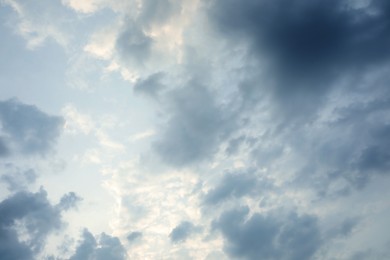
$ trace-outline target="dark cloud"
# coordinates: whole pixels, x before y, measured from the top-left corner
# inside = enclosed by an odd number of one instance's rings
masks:
[[[186,241],[191,235],[200,231],[200,228],[188,221],[183,221],[177,226],[173,229],[169,235],[170,238],[173,243],[177,243]]]
[[[253,170],[245,173],[228,173],[224,174],[219,183],[216,187],[208,191],[203,200],[206,205],[214,205],[222,202],[229,199],[236,198],[240,198],[244,196],[249,194],[253,194],[255,188],[260,189],[258,186],[258,179]]]
[[[0,176],[0,180],[5,183],[6,183],[8,190],[12,192],[14,191],[18,191],[25,190],[28,186],[29,185],[35,182],[37,178],[37,176],[36,172],[32,169],[22,170],[12,164],[8,164],[6,165],[5,165],[4,169],[2,169],[5,173]]]
[[[384,250],[378,250],[370,249],[362,251],[359,251],[353,254],[348,260],[366,260],[379,259],[377,260],[388,259],[390,256],[390,251],[388,248],[388,247]],[[388,246],[389,243],[387,243],[387,246]]]
[[[231,39],[239,39],[249,45],[249,52],[259,57],[262,63],[267,63],[266,67],[262,67],[272,79],[266,88],[273,93],[285,112],[292,110],[297,113],[312,114],[323,101],[328,91],[340,77],[356,77],[389,62],[390,24],[390,12],[388,1],[376,0],[368,1],[367,6],[359,8],[350,1],[344,0],[340,1],[336,0],[325,1],[315,0],[280,0],[274,1],[254,0],[234,1],[214,0],[209,10],[209,17],[219,32]],[[256,83],[258,90],[263,84]]]
[[[143,30],[132,21],[128,20],[130,21],[126,21],[124,27],[122,31],[118,36],[116,40],[116,49],[120,57],[125,64],[143,65],[149,57],[152,49],[153,41],[150,37],[145,34]]]
[[[35,106],[23,104],[15,99],[4,101],[0,101],[0,109],[1,141],[0,150],[3,155],[8,153],[8,151],[17,152],[24,154],[44,154],[51,150],[52,147],[60,134],[64,120],[60,117],[48,115],[41,111]]]
[[[99,236],[97,241],[94,235],[86,229],[83,232],[82,239],[79,243],[74,254],[70,258],[70,260],[83,260],[87,259],[106,260],[126,260],[126,251],[118,238],[110,236],[104,233]]]
[[[0,204],[0,259],[33,259],[35,254],[39,253],[44,247],[47,236],[52,232],[61,228],[62,224],[61,217],[61,213],[56,206],[51,205],[47,198],[47,194],[42,188],[38,193],[23,192],[19,192],[4,200]],[[22,240],[18,232],[22,228],[26,236]]]
[[[325,123],[321,130],[310,128],[311,132],[303,131],[300,133],[296,130],[287,138],[295,141],[292,146],[295,152],[305,158],[306,162],[304,167],[297,174],[297,183],[306,183],[320,192],[321,196],[338,195],[344,196],[349,194],[351,188],[355,188],[360,189],[365,187],[374,176],[388,176],[390,166],[388,162],[390,157],[387,147],[389,146],[390,128],[388,122],[387,116],[390,111],[390,103],[385,94],[382,98],[375,97],[373,101],[358,101],[339,109],[334,110],[336,120]],[[345,183],[337,190],[330,191],[330,187],[336,182]]]
[[[62,197],[58,205],[57,206],[62,210],[66,211],[75,207],[76,207],[77,203],[78,203],[83,199],[77,195],[77,194],[73,192],[69,192]]]
[[[4,157],[10,154],[9,148],[8,148],[5,140],[2,139],[4,138],[0,138],[0,157]]]
[[[231,139],[228,144],[228,147],[226,148],[226,152],[228,155],[232,155],[237,153],[239,149],[241,144],[245,141],[245,136],[239,136],[239,137]]]
[[[231,130],[230,128],[233,122],[227,118],[227,113],[223,113],[222,109],[217,105],[212,94],[208,89],[193,81],[187,86],[173,91],[169,93],[167,102],[169,119],[160,139],[154,145],[155,150],[166,163],[178,167],[201,161],[207,158],[211,158],[218,147],[221,140],[228,135]]]
[[[141,238],[142,237],[142,233],[140,232],[134,231],[136,232],[132,232],[127,236],[127,240],[130,242],[136,241],[137,240]]]
[[[328,235],[329,238],[337,237],[348,237],[360,222],[360,219],[356,218],[348,218],[342,221],[342,222],[332,229],[329,230]]]
[[[286,215],[281,211],[277,211],[264,215],[257,213],[248,218],[249,210],[247,207],[240,208],[225,212],[212,224],[213,228],[221,231],[225,241],[224,245],[224,249],[229,256],[234,258],[251,259],[287,259],[292,260],[311,259],[322,244],[321,236],[316,217],[309,215],[298,215],[294,213]]]
[[[160,72],[161,73],[155,73],[142,80],[138,80],[134,86],[134,89],[135,93],[138,93],[146,95],[152,97],[157,97],[158,93],[164,88],[164,84],[162,84],[161,80],[163,79],[164,75],[164,74]]]

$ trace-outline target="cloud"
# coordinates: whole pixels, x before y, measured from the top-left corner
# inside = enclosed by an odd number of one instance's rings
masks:
[[[153,40],[152,38],[145,34],[145,31],[130,20],[124,22],[124,26],[119,34],[118,34],[115,46],[117,51],[120,58],[125,64],[138,67],[144,65],[147,60],[150,56],[152,50]]]
[[[135,232],[131,232],[127,237],[127,239],[130,243],[131,242],[141,239],[139,238],[142,238],[142,234],[141,232],[133,231]]]
[[[159,139],[154,145],[154,149],[163,160],[168,164],[179,167],[202,161],[207,158],[211,158],[218,148],[221,141],[229,133],[231,124],[225,114],[217,104],[211,92],[205,87],[195,82],[190,82],[188,86],[174,90],[168,94],[168,112],[169,120]]]
[[[92,13],[97,11],[101,6],[103,2],[104,1],[96,0],[98,1],[94,0],[78,1],[72,0],[63,0],[61,1],[63,5],[68,6],[78,12],[85,13]]]
[[[69,42],[68,36],[64,29],[66,26],[65,22],[67,17],[69,19],[62,10],[61,4],[53,1],[43,1],[33,4],[28,2],[17,0],[4,0],[3,3],[11,7],[17,16],[13,20],[12,26],[15,26],[15,31],[23,37],[27,42],[27,48],[34,49],[40,46],[49,39],[52,39],[63,47],[67,46]]]
[[[49,202],[46,191],[41,188],[40,192],[34,193],[23,191],[18,192],[0,202],[0,241],[1,239],[0,256],[1,259],[33,259],[36,254],[40,253],[45,246],[46,240],[49,234],[61,228],[63,224],[61,218],[61,209]]]
[[[200,231],[199,227],[195,226],[195,225],[188,221],[182,221],[179,225],[174,228],[169,235],[170,238],[173,243],[177,243],[186,241],[191,235]]]
[[[16,152],[28,155],[38,154],[43,155],[50,151],[55,143],[61,132],[63,124],[63,119],[60,117],[48,115],[34,106],[24,104],[15,99],[12,99],[4,101],[0,101],[0,119],[2,140],[8,149],[13,152]]]
[[[218,32],[226,38],[240,42],[249,46],[248,53],[257,56],[262,65],[258,70],[258,74],[268,74],[269,83],[266,88],[275,97],[275,101],[282,107],[282,112],[294,112],[288,114],[297,117],[299,113],[305,113],[306,117],[313,114],[326,97],[330,89],[341,84],[336,84],[338,80],[348,77],[359,77],[389,62],[388,47],[390,27],[389,23],[390,17],[389,6],[386,1],[377,0],[368,2],[366,6],[358,6],[350,1],[318,1],[296,0],[292,1],[280,0],[274,1],[244,0],[239,3],[233,0],[226,1],[216,0],[212,4],[207,15]],[[260,84],[256,84],[255,89],[264,89]]]
[[[260,193],[261,188],[258,186],[259,182],[258,178],[254,172],[250,171],[245,173],[228,173],[224,174],[220,181],[215,188],[210,189],[204,196],[203,200],[206,205],[214,205],[233,198],[240,198],[246,195],[252,194],[257,189]]]
[[[73,192],[69,192],[62,197],[58,206],[61,210],[66,211],[74,207],[83,199],[77,195],[77,194]]]
[[[213,222],[213,228],[221,231],[225,241],[224,246],[225,251],[230,257],[246,259],[297,259],[311,259],[316,252],[320,247],[322,243],[317,217],[309,215],[298,215],[294,212],[286,216],[280,210],[273,213],[265,214],[255,213],[249,217],[249,208],[245,207],[239,208],[224,212],[217,220]]]
[[[137,18],[137,22],[145,27],[148,27],[154,24],[161,26],[163,24],[174,14],[180,11],[180,5],[181,1],[169,0],[162,0],[158,1],[148,0],[143,0],[141,6],[141,10],[139,15]]]
[[[0,157],[4,157],[8,155],[9,155],[10,152],[8,147],[7,147],[5,139],[4,141],[3,138],[0,138]]]
[[[26,190],[27,187],[31,184],[35,183],[35,182],[37,178],[38,177],[36,172],[32,169],[22,170],[12,164],[6,164],[3,170],[5,173],[0,176],[0,180],[5,183],[6,183],[8,190],[12,192],[17,191]]]
[[[79,260],[90,259],[103,260],[107,259],[114,260],[126,260],[126,252],[119,239],[108,235],[103,232],[96,240],[95,236],[86,229],[83,232],[82,239],[77,247],[74,254],[70,258],[70,260]]]
[[[134,86],[134,92],[137,93],[143,94],[152,97],[157,97],[160,91],[164,88],[164,84],[160,83],[163,78],[164,74],[162,73],[155,73],[142,80],[138,80]]]

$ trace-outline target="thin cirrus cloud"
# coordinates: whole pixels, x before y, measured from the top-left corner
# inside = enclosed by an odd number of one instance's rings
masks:
[[[384,230],[389,214],[388,192],[389,174],[390,93],[388,89],[390,4],[383,0],[354,1],[286,0],[211,0],[170,0],[62,1],[62,5],[48,6],[45,19],[40,19],[30,5],[8,0],[4,3],[17,13],[15,32],[28,25],[22,36],[27,40],[27,47],[44,48],[49,39],[55,39],[70,58],[82,57],[86,68],[96,68],[78,77],[84,82],[96,82],[85,89],[69,89],[63,86],[52,86],[68,103],[47,105],[50,111],[63,111],[67,122],[15,99],[4,98],[0,103],[0,159],[4,161],[1,180],[9,192],[0,204],[10,216],[2,225],[2,234],[9,238],[3,254],[23,254],[30,259],[44,254],[71,259],[286,259],[388,259],[390,237]],[[49,180],[35,165],[28,165],[30,159],[51,160],[54,153],[66,159],[72,172],[66,172],[79,190],[92,191],[102,187],[114,198],[109,207],[98,212],[107,212],[107,227],[92,228],[104,216],[89,217],[101,207],[99,198],[81,198],[74,192],[67,193],[54,204],[43,188],[38,192],[29,191],[32,186]],[[91,226],[82,227],[82,236],[64,253],[49,250],[49,235],[60,230],[69,215],[69,228],[60,232],[67,235],[78,223],[72,214],[88,219]],[[18,199],[37,201],[37,211],[52,221],[41,225],[29,208],[24,211],[12,210]],[[46,18],[59,13],[67,22],[62,34],[57,23],[45,28]],[[40,239],[22,241],[18,231],[20,219],[30,231]],[[99,127],[102,113],[109,121],[109,127]],[[68,70],[77,72],[80,68],[69,62]],[[92,158],[80,164],[80,158]],[[60,43],[63,34],[66,44]],[[77,148],[70,147],[77,142]]]

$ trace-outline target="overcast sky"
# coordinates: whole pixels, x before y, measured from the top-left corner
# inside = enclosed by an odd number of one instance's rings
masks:
[[[0,0],[0,260],[45,260],[195,259],[218,260],[228,259],[269,260],[381,260],[390,259],[390,87],[390,2],[386,0],[44,0],[38,1]]]

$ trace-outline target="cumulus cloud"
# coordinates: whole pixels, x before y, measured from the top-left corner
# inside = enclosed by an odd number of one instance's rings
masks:
[[[0,202],[0,237],[1,241],[0,254],[0,259],[34,259],[35,255],[41,252],[45,245],[48,235],[62,227],[63,223],[61,217],[61,209],[55,205],[52,205],[48,200],[46,191],[41,188],[40,192],[34,193],[23,191],[18,192]]]
[[[131,242],[138,240],[142,237],[142,233],[137,231],[133,231],[135,232],[131,232],[127,237],[127,239],[130,243]]]
[[[78,16],[85,26],[99,9],[99,19],[105,15],[105,7],[111,8],[106,22],[115,17],[115,24],[109,24],[99,33],[93,33],[83,50],[93,55],[85,64],[97,57],[103,63],[110,64],[104,76],[108,78],[111,72],[118,71],[126,79],[131,81],[135,94],[150,97],[157,111],[156,115],[144,129],[157,129],[134,136],[133,140],[144,139],[141,145],[150,144],[152,152],[124,172],[114,170],[104,176],[110,178],[105,184],[117,197],[117,215],[113,225],[116,234],[122,233],[130,246],[137,240],[140,251],[135,254],[139,259],[148,255],[155,258],[161,251],[168,252],[163,257],[174,258],[173,253],[193,259],[220,258],[221,242],[227,257],[243,259],[309,259],[325,257],[367,259],[387,255],[375,249],[357,248],[359,236],[352,238],[364,228],[359,225],[372,216],[356,211],[355,218],[349,211],[340,221],[339,216],[348,209],[349,201],[361,203],[361,211],[379,211],[389,207],[385,202],[372,203],[361,199],[368,185],[376,185],[389,176],[390,93],[388,89],[390,6],[385,0],[352,1],[348,0],[241,0],[182,1],[176,0],[107,1],[103,0],[74,1],[65,0],[61,3],[89,16]],[[14,100],[0,102],[0,158],[8,158],[12,155],[46,154],[52,149],[61,127],[61,119],[47,115],[37,109]],[[117,238],[103,234],[96,236],[86,229],[71,259],[125,259],[125,250]],[[64,108],[67,130],[95,135],[102,147],[110,149],[110,154],[131,150],[131,157],[141,144],[133,142],[131,149],[111,140],[103,129],[71,107]],[[10,191],[20,191],[34,181],[34,175],[22,169],[4,173],[1,178]],[[220,237],[206,241],[195,241],[199,227],[188,221],[179,222],[176,227],[169,229],[171,223],[188,216],[202,226],[210,224]],[[55,212],[73,208],[80,199],[75,193],[67,193],[54,208]],[[19,253],[34,255],[33,249],[19,241],[16,233],[7,233]],[[37,45],[52,35],[28,26],[25,35],[37,34]],[[25,17],[27,13],[20,1],[7,0],[20,15]],[[88,149],[91,161],[99,162],[102,157],[95,149]],[[128,140],[128,133],[121,128],[114,134]],[[166,173],[157,177],[146,173],[150,171]],[[282,206],[293,207],[290,211],[282,210]],[[156,163],[155,154],[161,159],[162,164]],[[144,116],[138,107],[130,107]],[[123,158],[119,156],[113,160],[115,164]],[[260,212],[251,212],[260,204]],[[110,172],[108,162],[103,172]],[[151,142],[145,138],[154,135]],[[340,252],[334,256],[336,246]],[[351,250],[344,252],[352,244]]]
[[[74,254],[70,258],[70,260],[79,260],[90,259],[103,260],[107,259],[114,260],[126,260],[126,252],[119,239],[103,233],[97,238],[91,233],[86,229],[83,232],[82,239],[77,247]]]
[[[177,243],[186,241],[191,235],[200,231],[200,228],[196,226],[192,223],[188,221],[182,221],[179,225],[174,228],[169,235],[170,238],[173,243]]]
[[[9,151],[20,153],[28,155],[37,154],[43,155],[50,151],[55,143],[61,132],[63,123],[63,119],[61,117],[48,115],[32,105],[27,105],[22,103],[15,99],[5,100],[0,102],[0,115],[1,133],[4,147],[5,145]]]
[[[322,244],[322,240],[317,217],[309,215],[304,215],[300,216],[293,212],[287,216],[281,211],[265,214],[255,213],[249,217],[249,208],[243,207],[224,212],[217,220],[213,222],[213,228],[221,231],[225,241],[224,248],[230,257],[246,259],[297,259],[311,259]]]
[[[19,168],[12,164],[6,164],[2,170],[5,172],[0,176],[0,180],[5,183],[6,183],[8,190],[12,192],[17,191],[26,190],[29,185],[35,182],[38,176],[34,169],[21,170]]]
[[[212,157],[218,148],[221,140],[229,134],[230,128],[230,124],[233,124],[217,104],[210,90],[196,82],[190,82],[188,86],[174,90],[168,94],[168,116],[170,117],[166,126],[159,140],[155,143],[154,147],[156,151],[165,162],[172,165],[181,167],[193,163]]]
[[[254,193],[259,192],[257,193],[264,192],[269,184],[265,180],[261,181],[259,177],[255,175],[255,170],[249,170],[248,172],[240,173],[225,173],[221,178],[220,182],[213,188],[208,191],[204,196],[203,200],[206,205],[215,205],[234,198],[239,198],[243,197],[247,195],[255,195]]]
[[[134,86],[134,89],[135,93],[138,93],[146,95],[152,97],[156,97],[159,93],[164,87],[164,85],[161,81],[164,75],[164,74],[160,72],[161,73],[155,73],[142,80],[138,80]]]
[[[116,49],[120,57],[125,64],[138,67],[143,65],[150,56],[152,49],[153,39],[144,32],[143,29],[136,25],[133,21],[129,20],[129,21],[124,22],[124,27],[121,32],[118,36],[116,40]]]
[[[65,211],[75,207],[82,199],[82,198],[77,195],[77,194],[73,192],[69,192],[62,197],[58,205],[58,206],[60,209]]]

